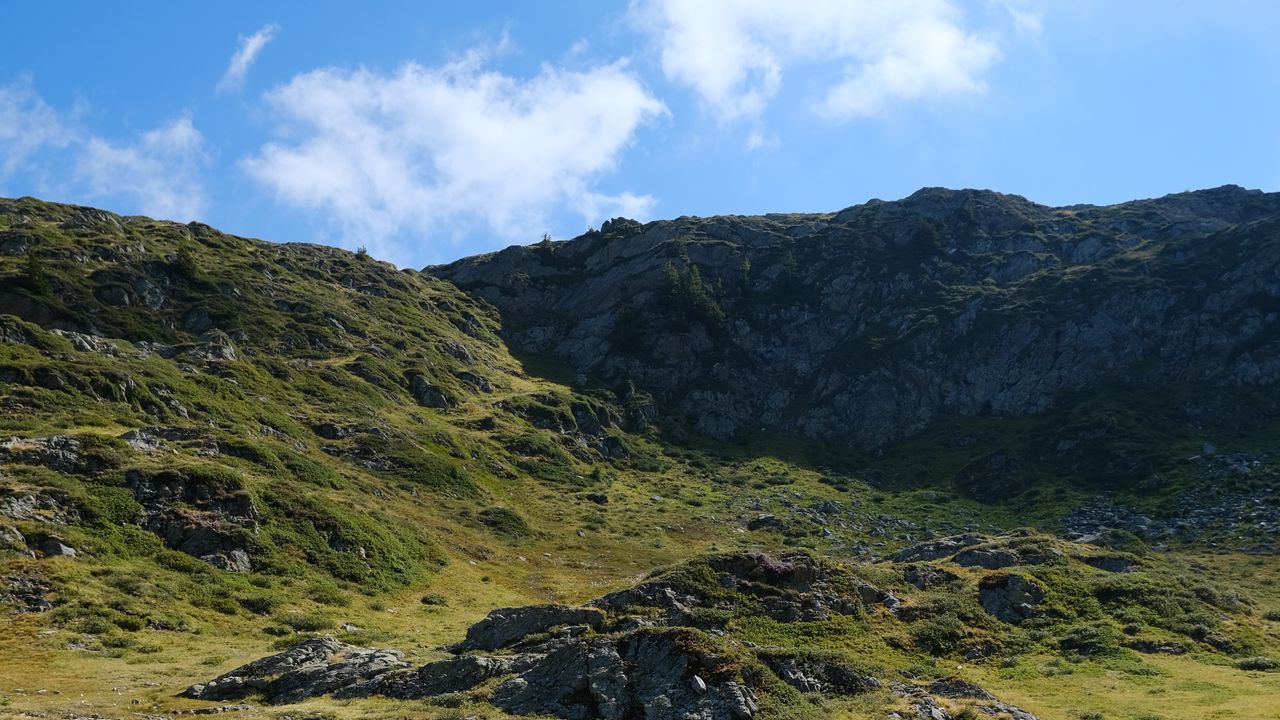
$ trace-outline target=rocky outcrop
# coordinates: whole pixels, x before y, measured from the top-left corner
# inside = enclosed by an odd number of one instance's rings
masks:
[[[253,569],[249,552],[251,536],[257,529],[258,513],[249,494],[231,476],[205,477],[192,470],[175,469],[156,472],[126,471],[125,478],[136,499],[143,509],[143,527],[161,537],[167,546],[196,557],[228,571],[245,572]]]
[[[455,655],[411,670],[385,651],[349,647],[331,639],[314,639],[186,690],[186,696],[212,700],[236,699],[259,693],[269,703],[289,702],[325,692],[346,699],[377,695],[407,699],[473,691],[504,712],[584,720],[668,719],[747,720],[760,712],[762,671],[800,689],[834,696],[859,694],[880,687],[879,681],[831,659],[773,652],[757,655],[725,637],[724,622],[735,613],[763,613],[783,623],[827,618],[833,613],[859,611],[865,584],[804,554],[770,556],[758,552],[712,556],[657,576],[631,589],[610,594],[585,607],[546,605],[495,610],[469,630],[465,639],[450,649]]]
[[[1008,194],[928,188],[897,202],[872,201],[837,213],[680,219],[641,224],[623,220],[552,247],[516,247],[425,269],[494,304],[502,314],[507,342],[522,351],[559,357],[583,376],[654,393],[665,412],[699,432],[725,438],[747,428],[877,447],[919,431],[940,415],[1024,415],[1042,412],[1070,393],[1109,383],[1194,383],[1203,387],[1272,386],[1280,379],[1276,306],[1280,293],[1280,195],[1227,187],[1111,206],[1045,207]],[[997,452],[966,468],[957,482],[981,492],[1018,474],[1017,458]]]

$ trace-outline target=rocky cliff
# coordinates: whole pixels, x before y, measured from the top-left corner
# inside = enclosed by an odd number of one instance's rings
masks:
[[[875,448],[918,432],[942,416],[1023,416],[1047,410],[1104,384],[1159,390],[1172,384],[1191,385],[1210,398],[1218,389],[1272,387],[1280,376],[1280,196],[1230,186],[1108,206],[1045,207],[1013,195],[971,190],[924,189],[898,202],[873,201],[829,214],[684,218],[641,224],[620,218],[573,240],[507,249],[425,269],[498,307],[508,343],[520,354],[553,356],[570,364],[583,381],[653,392],[663,410],[697,432],[721,439],[767,431]]]

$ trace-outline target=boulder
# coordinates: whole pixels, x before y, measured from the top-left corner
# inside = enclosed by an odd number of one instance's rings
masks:
[[[421,374],[415,374],[410,377],[410,391],[418,403],[425,407],[441,409],[449,407],[451,403],[447,395],[437,387],[432,384]]]
[[[788,684],[803,692],[815,692],[831,696],[844,696],[860,694],[881,688],[880,680],[848,668],[838,663],[827,661],[821,659],[792,656],[763,656],[762,659],[777,676]]]
[[[1019,553],[1008,548],[998,548],[981,548],[966,550],[954,556],[952,562],[962,567],[979,567],[989,569],[999,569],[1016,565],[1023,564],[1023,560]]]

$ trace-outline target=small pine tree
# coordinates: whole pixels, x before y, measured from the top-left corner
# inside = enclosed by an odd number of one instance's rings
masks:
[[[667,261],[662,270],[660,289],[662,300],[674,309],[678,308],[684,293],[684,279],[671,261]]]
[[[177,252],[174,264],[175,269],[184,276],[189,279],[195,280],[201,277],[201,270],[189,246],[183,244]]]
[[[34,249],[29,249],[26,253],[19,283],[33,293],[39,295],[48,295],[52,290],[50,280],[42,259]]]

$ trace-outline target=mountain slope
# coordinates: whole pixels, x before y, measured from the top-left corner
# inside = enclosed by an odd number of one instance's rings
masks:
[[[1272,387],[1280,377],[1280,196],[1228,187],[1106,207],[1044,207],[1014,196],[982,191],[925,189],[899,202],[874,201],[833,214],[695,218],[639,224],[621,219],[571,241],[506,250],[425,269],[494,304],[502,314],[504,336],[519,353],[555,356],[579,373],[607,384],[632,382],[697,432],[723,439],[778,433],[875,449],[913,435],[942,417],[1031,416],[1104,384],[1143,386],[1155,393],[1174,383],[1205,387],[1205,413],[1229,413],[1211,400],[1239,388]],[[1271,401],[1259,410],[1273,418],[1277,408]]]

